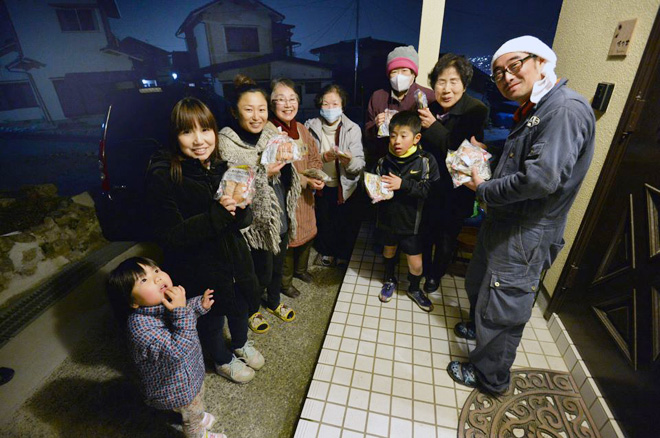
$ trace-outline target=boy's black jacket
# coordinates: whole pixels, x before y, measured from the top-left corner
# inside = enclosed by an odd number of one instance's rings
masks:
[[[432,184],[440,178],[437,162],[431,154],[419,148],[411,155],[404,158],[398,157],[390,152],[377,162],[374,173],[382,176],[392,174],[399,176],[402,180],[400,189],[395,191],[392,199],[379,202],[377,206],[377,228],[392,233],[403,235],[411,235],[418,234],[421,222],[423,205],[429,193]]]

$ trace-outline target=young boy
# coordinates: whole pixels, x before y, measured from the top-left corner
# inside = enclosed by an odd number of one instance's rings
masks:
[[[127,328],[132,357],[137,367],[145,402],[155,408],[173,410],[180,413],[183,419],[183,430],[186,437],[203,438],[226,438],[225,434],[208,432],[215,420],[212,414],[204,412],[203,395],[204,364],[196,326],[197,318],[207,312],[213,304],[213,290],[207,289],[203,295],[192,298],[186,303],[184,287],[174,286],[168,274],[160,270],[153,260],[140,257],[134,257],[126,260],[110,273],[108,281],[109,292],[121,297],[132,310],[128,318]]]
[[[384,233],[384,245],[383,254],[385,261],[385,269],[384,284],[379,296],[381,302],[390,302],[398,282],[395,275],[397,245],[406,254],[409,271],[408,277],[410,284],[407,294],[422,310],[429,312],[433,309],[433,305],[420,287],[422,272],[422,240],[420,236],[420,226],[423,206],[433,182],[439,179],[438,165],[434,157],[417,146],[421,136],[421,121],[417,113],[412,111],[403,111],[394,115],[390,122],[389,152],[377,161],[375,173],[381,176],[385,187],[395,192],[393,198],[377,203],[377,228]]]

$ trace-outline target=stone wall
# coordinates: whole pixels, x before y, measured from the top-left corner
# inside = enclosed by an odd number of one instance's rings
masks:
[[[102,236],[95,213],[93,201],[87,192],[70,198],[59,197],[55,186],[51,184],[37,186],[26,186],[14,197],[5,197],[0,199],[0,217],[2,218],[4,235],[0,236],[0,306],[28,291],[42,281],[55,273],[66,264],[80,259],[90,252],[108,243]],[[7,227],[15,227],[9,233]]]

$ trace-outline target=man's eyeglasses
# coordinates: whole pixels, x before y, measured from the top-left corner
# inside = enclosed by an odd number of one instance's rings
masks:
[[[284,106],[287,104],[292,105],[296,104],[299,100],[295,97],[294,97],[287,99],[281,98],[277,98],[272,100],[273,103],[278,106]]]
[[[504,77],[505,72],[514,75],[520,71],[525,61],[531,58],[535,58],[538,56],[531,54],[523,58],[515,61],[511,63],[503,69],[498,69],[490,76],[491,80],[495,83],[500,82]]]

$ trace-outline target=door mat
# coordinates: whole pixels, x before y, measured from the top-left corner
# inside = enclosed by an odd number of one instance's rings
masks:
[[[595,425],[574,381],[569,373],[534,369],[519,369],[511,372],[511,384],[506,393],[496,396],[482,393],[476,390],[471,393],[464,405],[459,420],[458,438],[496,437],[500,438],[527,437],[586,437],[601,438],[599,432]]]

